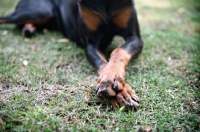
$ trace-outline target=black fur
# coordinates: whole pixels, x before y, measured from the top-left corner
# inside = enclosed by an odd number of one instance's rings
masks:
[[[127,28],[119,28],[112,22],[111,18],[113,13],[127,6],[134,6],[133,0],[82,0],[80,3],[75,0],[20,0],[16,8],[15,12],[5,17],[0,17],[0,23],[5,20],[5,23],[13,23],[21,27],[27,22],[33,22],[34,26],[38,29],[47,28],[51,28],[53,27],[57,29],[62,31],[63,35],[71,40],[76,42],[79,45],[85,48],[86,54],[89,60],[94,67],[98,70],[103,62],[100,58],[99,53],[103,53],[107,47],[108,47],[112,40],[115,35],[120,35],[124,38],[126,42],[120,47],[127,51],[127,52],[133,56],[137,55],[141,51],[142,47],[142,41],[140,36],[139,27],[137,19],[136,12],[134,8],[129,21]],[[89,9],[99,13],[103,18],[103,22],[99,25],[96,31],[90,31],[86,26],[82,18],[81,11],[81,5]],[[40,19],[48,19],[45,23],[37,23],[33,21]]]

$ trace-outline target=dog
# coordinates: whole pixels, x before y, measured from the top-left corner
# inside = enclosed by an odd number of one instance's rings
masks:
[[[99,76],[96,87],[96,94],[112,104],[113,107],[120,107],[125,106],[129,108],[138,109],[140,101],[135,92],[125,81],[125,68],[131,59],[136,57],[142,51],[143,43],[140,34],[139,26],[133,0],[20,0],[14,12],[9,15],[4,17],[0,17],[0,24],[4,24],[8,23],[15,24],[22,30],[22,35],[28,37],[32,36],[38,30],[45,28],[55,28],[61,31],[65,37],[75,42],[79,45],[84,48],[87,57],[89,61],[96,70]],[[110,44],[115,35],[119,35],[123,37],[126,42],[111,52],[109,62],[104,55],[105,51]]]

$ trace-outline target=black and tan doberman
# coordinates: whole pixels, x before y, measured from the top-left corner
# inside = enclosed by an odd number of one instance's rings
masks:
[[[126,106],[132,108],[137,108],[139,105],[139,99],[136,95],[134,90],[125,81],[125,68],[131,59],[136,57],[141,52],[143,45],[140,34],[136,11],[134,7],[134,2],[131,0],[20,0],[17,6],[15,12],[5,17],[0,17],[0,24],[11,23],[15,24],[20,27],[24,36],[31,36],[40,29],[45,28],[56,28],[62,31],[64,36],[72,41],[74,41],[85,49],[86,55],[89,61],[97,71],[99,77],[97,81],[96,91],[97,95],[110,102],[115,107],[120,106]],[[115,35],[119,35],[123,37],[126,42],[112,51],[109,61],[103,56],[106,49],[110,44]]]

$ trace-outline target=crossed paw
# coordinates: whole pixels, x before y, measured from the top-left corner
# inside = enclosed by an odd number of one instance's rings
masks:
[[[137,109],[139,106],[140,99],[136,96],[134,89],[133,91],[130,86],[124,81],[125,75],[125,70],[122,68],[116,66],[116,67],[109,65],[107,65],[100,73],[97,83],[96,91],[97,95],[110,102],[114,108],[116,107],[120,107],[124,106]]]

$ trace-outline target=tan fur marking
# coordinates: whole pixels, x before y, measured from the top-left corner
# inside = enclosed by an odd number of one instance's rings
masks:
[[[52,16],[42,19],[37,19],[31,22],[34,24],[36,24],[41,25],[46,23],[51,17]]]
[[[98,13],[94,11],[82,6],[81,9],[81,11],[84,22],[89,30],[94,31],[96,31],[98,27],[101,23],[103,21],[103,17]]]
[[[124,67],[122,68],[125,68],[128,64],[129,60],[130,62],[131,56],[128,52],[121,48],[117,48],[111,53],[111,57],[109,63],[115,63],[112,65],[117,65],[115,64],[119,65],[123,65]]]
[[[4,20],[0,20],[0,24],[3,24],[7,22]]]
[[[17,25],[26,24],[31,24],[32,23],[33,24],[42,25],[46,23],[52,16],[51,14],[49,17],[41,19],[40,18],[38,19],[33,20],[29,20],[22,22],[17,23]]]
[[[98,71],[98,74],[101,75],[105,74],[107,78],[110,78],[108,79],[113,80],[113,78],[118,78],[115,75],[117,74],[119,76],[118,80],[122,82],[122,84],[125,76],[125,68],[128,64],[129,60],[130,62],[131,56],[131,55],[123,49],[121,48],[116,48],[111,54],[111,56],[109,61],[104,68]]]
[[[113,14],[112,16],[112,20],[115,25],[120,28],[126,28],[128,25],[129,19],[130,21],[132,10],[133,12],[133,8],[131,5],[130,7],[126,7],[122,9],[121,9]]]

